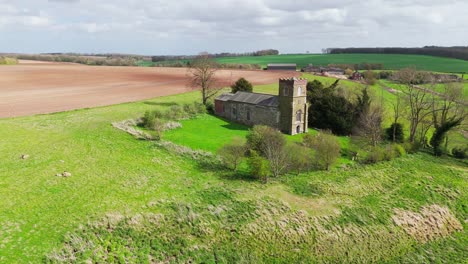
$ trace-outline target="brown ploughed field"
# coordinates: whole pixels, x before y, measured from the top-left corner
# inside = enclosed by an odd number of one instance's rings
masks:
[[[163,68],[87,66],[83,65],[60,63],[21,61],[19,65],[0,67],[0,118],[49,113],[128,102],[187,92],[193,90],[188,84],[187,68]],[[242,76],[255,85],[276,83],[280,77],[299,76],[296,72],[282,72],[239,70],[221,70],[217,72],[220,85],[227,86]]]

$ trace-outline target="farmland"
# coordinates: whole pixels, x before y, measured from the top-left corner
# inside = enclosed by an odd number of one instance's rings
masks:
[[[128,102],[161,96],[187,92],[193,88],[188,87],[187,68],[159,68],[87,66],[77,64],[28,61],[22,61],[21,65],[0,67],[0,117],[12,117],[25,115],[51,113],[89,107],[103,106],[118,103]],[[286,74],[281,72],[248,71],[232,70],[223,70],[218,72],[219,85],[226,86],[232,80],[243,76],[250,79],[254,84],[266,84],[274,82]],[[287,73],[289,77],[297,74]]]
[[[345,64],[368,63],[379,63],[383,64],[385,69],[395,70],[407,67],[414,67],[420,70],[424,70],[442,72],[468,72],[468,61],[454,59],[417,55],[370,54],[369,54],[298,54],[294,55],[257,56],[241,57],[233,57],[219,58],[216,60],[220,63],[251,64],[259,64],[265,67],[269,63],[296,63],[300,68],[309,65],[307,64],[321,65],[325,66],[329,64]]]
[[[210,169],[189,158],[169,152],[148,141],[140,141],[112,127],[109,123],[141,116],[145,110],[168,109],[171,105],[191,102],[200,97],[197,91],[131,103],[45,115],[0,119],[0,196],[0,262],[39,262],[47,256],[52,259],[67,261],[70,252],[79,252],[77,260],[148,262],[150,254],[155,260],[165,260],[168,252],[176,256],[170,261],[240,261],[269,262],[275,259],[280,261],[385,262],[456,262],[466,258],[466,231],[456,232],[444,238],[436,236],[426,241],[409,235],[392,221],[397,208],[417,213],[434,204],[447,208],[466,230],[467,164],[448,158],[436,158],[424,153],[412,155],[375,165],[363,167],[356,165],[346,168],[336,168],[329,172],[315,172],[287,176],[264,185],[223,169]],[[223,141],[246,133],[245,128],[209,117],[205,121],[187,120],[181,134],[207,131],[205,138],[171,138],[181,144],[194,147],[207,141],[206,150],[215,151]],[[257,92],[273,92],[275,85],[264,85],[255,87]],[[69,178],[55,177],[56,173],[68,171],[74,174]],[[18,159],[21,154],[28,154],[31,158],[24,160]],[[210,134],[205,125],[209,125],[216,134]],[[339,243],[332,237],[340,237]],[[217,138],[216,133],[226,136]]]

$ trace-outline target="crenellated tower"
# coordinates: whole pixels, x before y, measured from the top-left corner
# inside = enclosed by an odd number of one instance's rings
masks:
[[[306,89],[307,83],[307,79],[297,78],[285,78],[279,80],[279,99],[278,97],[280,114],[280,130],[285,133],[293,135],[301,133],[306,133],[308,130],[308,114],[307,93]]]

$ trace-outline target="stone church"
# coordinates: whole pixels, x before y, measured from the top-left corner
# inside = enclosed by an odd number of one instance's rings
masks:
[[[276,128],[286,134],[294,135],[296,134],[308,132],[308,109],[306,91],[307,80],[299,78],[287,78],[279,80],[279,96],[272,95],[246,92],[228,93],[220,95],[215,101],[215,114],[229,120],[250,126],[259,125],[267,125]]]

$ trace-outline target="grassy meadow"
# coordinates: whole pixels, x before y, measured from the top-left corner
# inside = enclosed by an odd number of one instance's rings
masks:
[[[336,263],[425,263],[432,262],[459,263],[467,261],[468,163],[448,158],[436,158],[424,152],[369,166],[350,164],[345,168],[337,167],[332,170],[285,176],[265,184],[254,181],[243,175],[217,167],[204,166],[195,160],[166,151],[153,142],[139,140],[111,126],[112,122],[139,117],[147,110],[167,109],[172,105],[192,102],[200,97],[196,92],[131,103],[45,115],[0,119],[0,240],[0,263],[78,262],[152,263],[156,262],[259,263],[323,262]],[[245,136],[247,128],[209,115],[204,115],[196,119],[182,121],[183,128],[167,132],[163,139],[193,148],[215,152],[220,146],[235,136]],[[433,205],[445,208],[451,213],[442,231],[421,228],[416,235],[405,226],[398,226],[393,220],[400,211],[424,216],[427,208]],[[275,93],[278,84],[255,87],[256,92]],[[347,89],[362,89],[357,83],[343,81]],[[392,95],[377,85],[371,88],[377,94]],[[68,178],[55,176],[65,171],[73,174]],[[341,138],[342,146],[346,146],[347,138]],[[28,159],[19,159],[22,154],[30,155]]]
[[[421,70],[444,72],[468,72],[468,61],[446,58],[418,55],[379,54],[290,54],[284,55],[258,56],[234,57],[219,58],[216,60],[220,63],[251,64],[259,64],[264,67],[270,63],[296,63],[301,68],[310,64],[327,66],[329,64],[345,64],[368,63],[379,63],[383,64],[385,69],[396,70],[408,67],[414,67]]]

